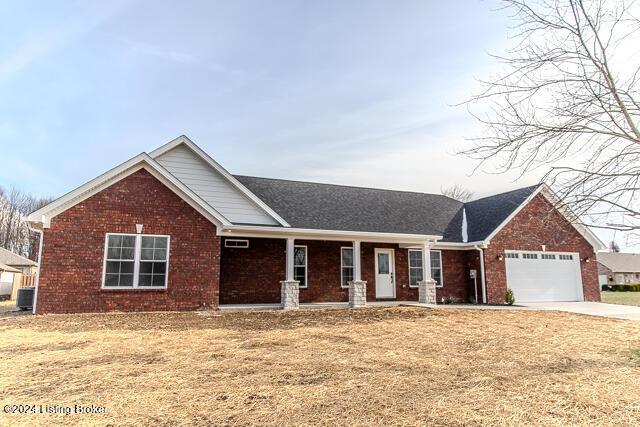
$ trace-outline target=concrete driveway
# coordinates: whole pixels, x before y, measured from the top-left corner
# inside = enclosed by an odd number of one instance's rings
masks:
[[[521,303],[517,305],[540,310],[546,310],[561,311],[580,314],[629,320],[635,320],[640,321],[640,307],[592,302],[550,302],[546,303]]]

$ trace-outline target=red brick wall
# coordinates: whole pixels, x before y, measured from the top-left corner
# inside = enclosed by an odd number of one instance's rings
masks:
[[[280,303],[280,281],[285,278],[286,246],[284,239],[249,239],[249,248],[223,248],[221,259],[220,304],[239,304]],[[300,302],[348,302],[348,289],[340,287],[341,274],[340,251],[341,246],[351,246],[351,242],[321,241],[301,241],[296,241],[296,245],[306,245],[308,253],[308,288],[300,290]],[[416,301],[418,297],[418,289],[409,287],[407,250],[392,244],[362,243],[362,277],[367,283],[367,299],[375,302],[375,263],[374,252],[375,248],[394,248],[396,274],[396,300]],[[444,287],[437,290],[438,301],[449,296],[458,301],[466,301],[471,290],[468,279],[467,251],[443,251],[444,279]]]
[[[249,248],[228,248],[222,247],[220,271],[220,304],[243,304],[280,303],[280,281],[285,279],[285,261],[286,243],[284,239],[249,239]]]
[[[586,301],[600,301],[600,292],[599,288],[596,257],[592,247],[559,212],[554,209],[552,205],[542,194],[538,194],[492,239],[489,246],[485,251],[486,284],[488,293],[488,303],[493,304],[503,304],[507,288],[506,279],[505,261],[498,260],[498,254],[504,254],[505,250],[521,250],[542,251],[542,245],[546,245],[546,251],[569,252],[579,252],[584,296]],[[587,263],[582,260],[587,257],[591,260]]]
[[[145,170],[140,170],[105,189],[52,219],[51,227],[44,231],[41,275],[38,292],[37,313],[64,313],[118,311],[192,310],[208,307],[217,307],[218,299],[220,243],[215,226]],[[143,233],[171,235],[168,286],[167,290],[101,290],[105,239],[105,233],[135,233],[136,223],[144,224]]]

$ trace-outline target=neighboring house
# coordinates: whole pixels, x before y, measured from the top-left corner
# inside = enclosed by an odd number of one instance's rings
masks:
[[[14,268],[1,263],[0,264],[0,301],[10,299],[13,287],[14,274],[20,273],[20,270]]]
[[[226,304],[281,303],[288,308],[298,303],[350,301],[355,307],[366,300],[422,300],[430,298],[435,284],[437,299],[503,304],[507,287],[513,288],[517,301],[600,301],[595,250],[604,246],[585,226],[570,222],[568,213],[554,208],[554,196],[546,186],[532,186],[466,203],[439,195],[232,175],[184,135],[149,153],[141,153],[28,216],[31,225],[43,231],[40,278],[36,293],[36,313],[157,310],[196,310]]]
[[[599,276],[601,285],[610,284],[640,284],[640,254],[600,252],[597,255]]]
[[[0,274],[0,296],[8,295],[8,298],[15,299],[17,295],[17,292],[20,287],[31,286],[35,283],[36,263],[28,258],[21,256],[1,247],[0,250],[0,270],[3,270]],[[3,267],[3,265],[10,268],[10,270]]]

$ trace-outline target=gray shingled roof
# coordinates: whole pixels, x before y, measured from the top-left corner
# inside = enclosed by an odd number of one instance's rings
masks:
[[[519,206],[538,188],[538,184],[533,186],[517,189],[512,191],[491,196],[465,203],[465,208],[468,227],[468,241],[479,241],[483,240],[487,237]]]
[[[447,233],[461,232],[461,215],[457,219],[462,203],[442,195],[376,189],[244,176],[234,176],[287,221],[292,227],[314,229],[415,234],[442,235]],[[458,226],[451,223],[458,219]]]
[[[238,180],[288,222],[292,227],[314,229],[440,235],[444,236],[443,241],[462,242],[462,207],[466,207],[469,241],[483,240],[527,198],[537,187],[529,187],[477,200],[466,204],[442,195],[315,183],[235,175]]]
[[[596,255],[598,261],[615,273],[617,272],[624,273],[631,273],[640,272],[640,254],[624,253],[609,253],[603,252]]]
[[[4,248],[0,248],[0,263],[10,266],[33,266],[38,265],[34,261],[14,253]]]

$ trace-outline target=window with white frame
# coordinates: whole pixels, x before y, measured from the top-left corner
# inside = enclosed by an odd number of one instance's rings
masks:
[[[299,288],[307,288],[307,246],[294,246],[294,280],[299,281]]]
[[[506,252],[505,255],[506,258],[518,259],[519,258],[519,254],[518,253],[510,252]]]
[[[422,250],[414,250],[410,249],[408,254],[409,260],[409,283],[410,287],[418,287],[418,282],[423,280],[423,273]]]
[[[418,282],[423,280],[424,274],[422,258],[422,250],[416,249],[409,249],[409,283],[410,287],[418,287]],[[441,251],[431,250],[430,255],[431,271],[432,279],[436,281],[436,287],[443,287],[442,270],[442,264]]]
[[[341,250],[341,287],[346,288],[349,286],[349,282],[353,280],[353,248],[349,247],[342,247]]]
[[[571,255],[560,254],[559,256],[559,260],[572,260],[573,258],[573,256]]]
[[[249,246],[249,241],[245,239],[225,239],[225,240],[224,244],[226,248],[248,248]]]
[[[165,288],[167,284],[169,252],[169,236],[122,234],[107,233],[106,237],[103,288],[122,288],[126,289],[139,288]]]
[[[435,251],[430,251],[431,255],[431,269],[432,279],[436,281],[436,287],[442,287],[443,285],[442,262],[441,251]]]

